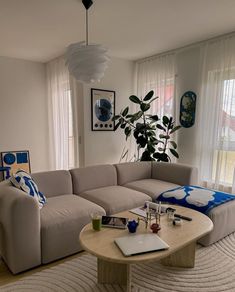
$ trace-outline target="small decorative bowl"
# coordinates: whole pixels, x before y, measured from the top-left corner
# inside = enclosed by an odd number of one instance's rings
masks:
[[[158,231],[162,228],[158,225],[160,224],[154,223],[150,226],[150,230],[151,229],[153,233],[158,233]]]

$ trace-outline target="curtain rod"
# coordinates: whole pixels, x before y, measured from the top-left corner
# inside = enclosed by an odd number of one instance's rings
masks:
[[[235,31],[233,31],[228,33],[204,40],[200,41],[187,45],[174,49],[159,53],[145,58],[135,60],[134,62],[138,64],[148,61],[153,60],[157,58],[162,56],[174,54],[191,48],[195,48],[198,46],[202,45],[203,43],[216,41],[222,39],[222,38],[231,37],[235,35]]]

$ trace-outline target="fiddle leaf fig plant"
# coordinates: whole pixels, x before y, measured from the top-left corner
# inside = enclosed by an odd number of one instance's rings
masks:
[[[120,114],[113,117],[113,121],[116,121],[115,130],[119,128],[123,130],[127,140],[132,134],[136,141],[138,154],[137,156],[139,161],[158,161],[171,162],[170,154],[178,158],[177,147],[176,141],[172,140],[172,134],[176,132],[181,126],[175,126],[175,122],[174,122],[172,117],[163,116],[161,119],[157,114],[152,115],[146,113],[151,107],[152,102],[159,97],[154,97],[154,91],[150,91],[144,98],[139,98],[133,94],[129,98],[130,101],[138,105],[140,107],[136,113],[129,113],[129,108],[128,106],[121,111]]]

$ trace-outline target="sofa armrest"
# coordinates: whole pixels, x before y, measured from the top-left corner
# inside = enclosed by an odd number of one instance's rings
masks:
[[[0,251],[1,255],[11,271],[15,274],[41,264],[41,254],[40,231],[40,210],[37,203],[34,198],[29,196],[22,191],[12,186],[10,182],[6,181],[0,183],[0,222],[1,226],[0,233]]]
[[[166,181],[180,185],[197,185],[198,183],[198,169],[195,167],[190,166],[182,164],[175,163],[157,162],[152,162],[152,178],[155,179]]]

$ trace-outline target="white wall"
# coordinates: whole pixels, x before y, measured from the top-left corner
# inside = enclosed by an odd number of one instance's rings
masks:
[[[179,114],[180,106],[180,100],[183,94],[187,91],[193,91],[197,94],[196,111],[196,116],[195,125],[189,128],[181,128],[178,132],[178,150],[180,158],[178,160],[179,163],[183,163],[191,165],[196,165],[196,137],[196,128],[198,116],[198,108],[197,108],[199,96],[199,80],[200,76],[199,73],[200,51],[199,47],[194,47],[179,52],[176,56],[176,69],[177,73],[176,80],[176,91],[177,107],[177,111]],[[176,122],[179,124],[179,117]]]
[[[31,163],[32,172],[34,172],[48,169],[48,145],[47,110],[46,87],[46,70],[44,64],[16,59],[3,57],[0,57],[0,151],[17,150],[29,150]]]
[[[85,159],[85,166],[94,164],[115,163],[119,162],[122,150],[125,144],[125,134],[120,130],[103,132],[95,131],[91,131],[91,97],[90,88],[96,88],[116,91],[116,115],[122,109],[129,104],[129,97],[133,92],[133,86],[134,64],[133,62],[116,58],[112,58],[106,71],[103,79],[99,83],[95,83],[90,86],[84,86],[84,137]]]

